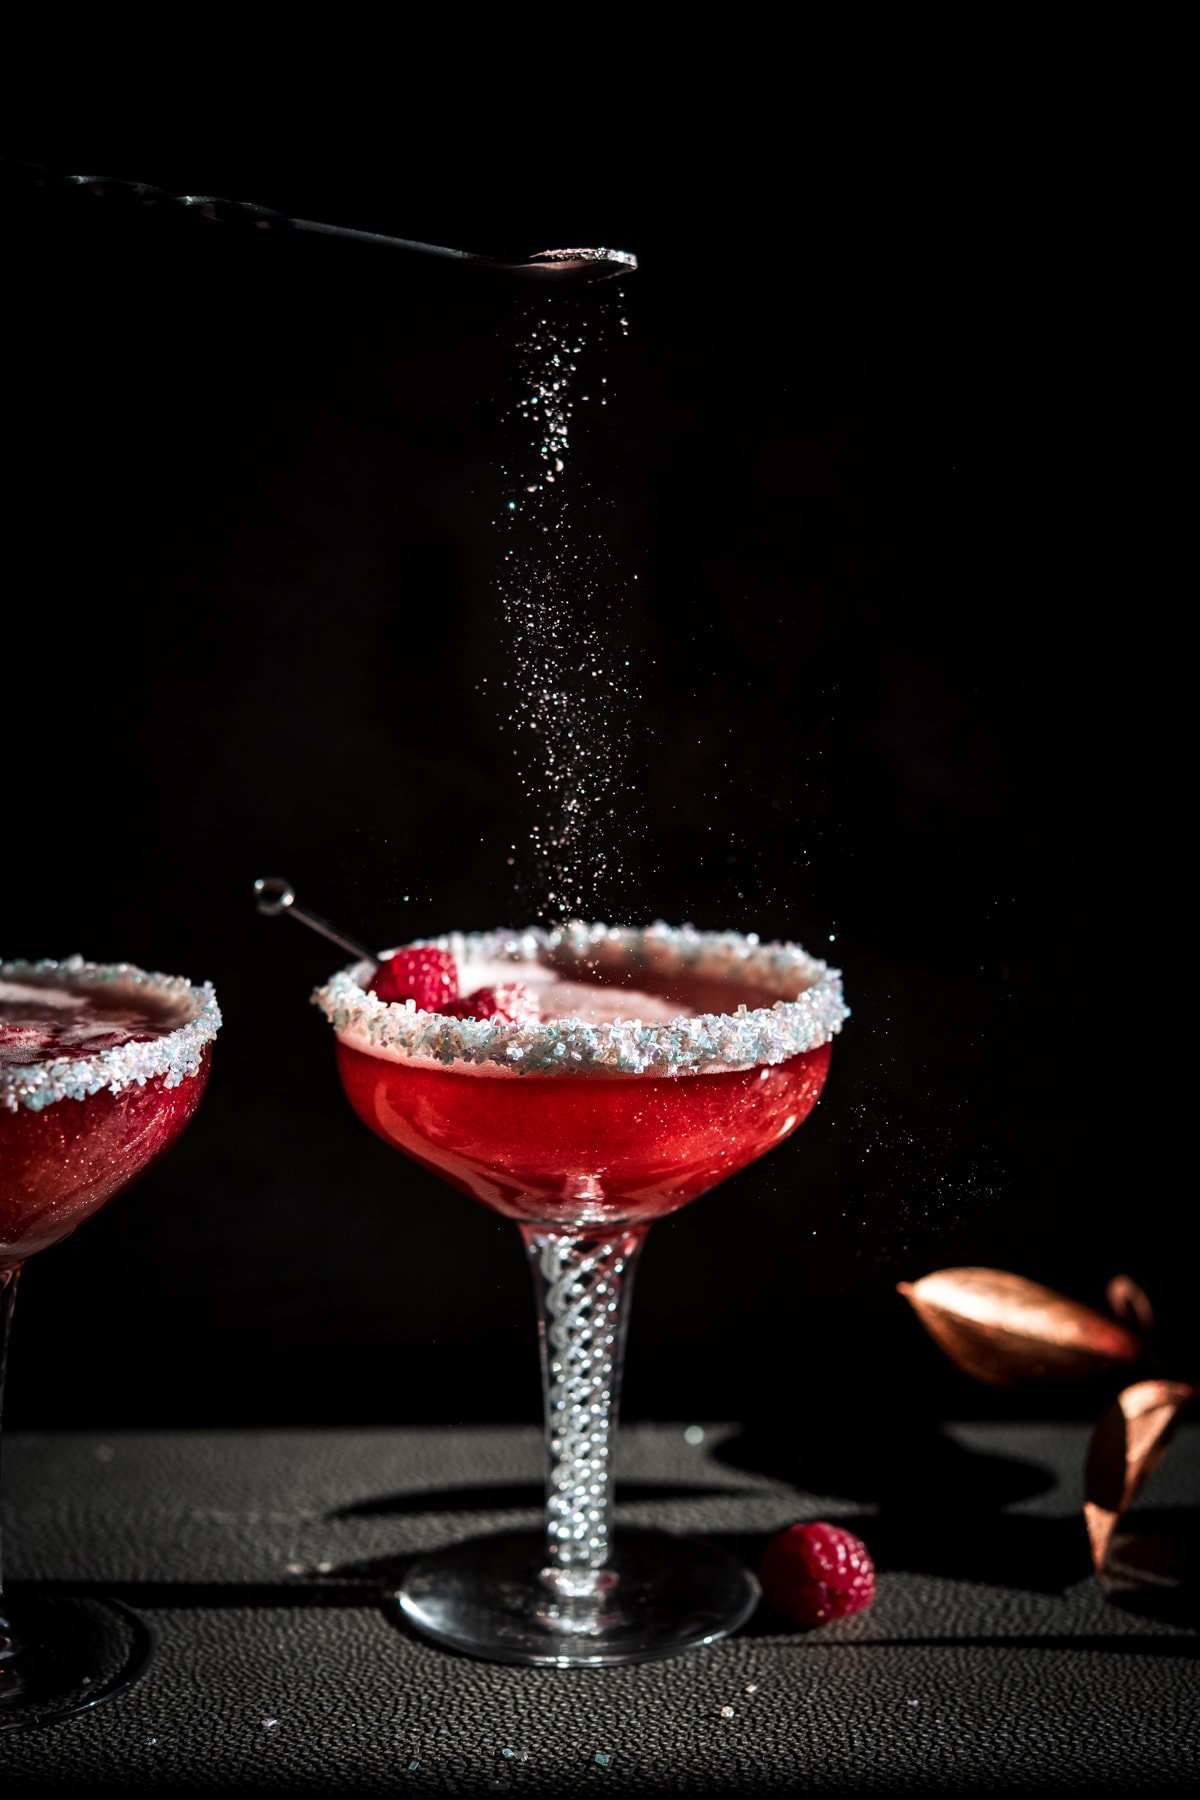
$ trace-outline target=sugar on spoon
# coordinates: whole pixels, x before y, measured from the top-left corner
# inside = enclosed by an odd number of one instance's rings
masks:
[[[96,175],[65,174],[38,164],[5,162],[0,169],[10,180],[14,175],[34,188],[55,188],[85,192],[98,198],[139,203],[144,209],[176,209],[220,222],[240,224],[266,231],[308,233],[421,254],[519,275],[544,278],[559,282],[590,282],[631,274],[637,267],[636,255],[623,251],[597,247],[543,250],[515,257],[497,256],[451,248],[364,230],[293,217],[261,205],[200,194],[176,194],[144,182]]]

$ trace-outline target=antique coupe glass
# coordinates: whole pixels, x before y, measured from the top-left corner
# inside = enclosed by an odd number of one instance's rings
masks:
[[[613,1446],[629,1293],[650,1223],[701,1195],[787,1139],[814,1108],[826,1079],[833,1039],[847,1015],[839,974],[792,944],[763,944],[753,937],[655,926],[644,930],[581,925],[445,937],[426,945],[448,959],[453,1011],[380,996],[370,985],[395,952],[339,972],[314,996],[335,1029],[338,1071],[351,1106],[379,1136],[454,1187],[518,1223],[537,1293],[544,1385],[547,1468],[545,1533],[495,1533],[420,1558],[398,1592],[403,1613],[422,1633],[464,1652],[501,1660],[556,1665],[623,1663],[659,1657],[727,1634],[747,1617],[758,1598],[753,1578],[725,1549],[661,1532],[612,1530]]]
[[[58,1243],[156,1162],[187,1126],[204,1094],[220,1014],[212,988],[122,965],[94,965],[74,957],[61,962],[0,962],[0,1400],[3,1392],[4,1354],[18,1279],[27,1258]],[[144,1659],[146,1639],[134,1616],[113,1603],[32,1592],[5,1597],[0,1588],[0,1731],[47,1724],[94,1706],[128,1685]]]

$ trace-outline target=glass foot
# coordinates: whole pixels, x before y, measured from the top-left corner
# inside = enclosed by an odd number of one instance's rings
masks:
[[[463,1653],[490,1660],[564,1667],[631,1663],[667,1657],[729,1634],[747,1619],[759,1600],[754,1578],[727,1550],[660,1531],[618,1531],[610,1567],[597,1578],[574,1582],[575,1592],[565,1593],[562,1576],[545,1576],[545,1534],[535,1531],[502,1533],[454,1545],[421,1558],[412,1566],[395,1598],[404,1617],[425,1636]]]
[[[32,1592],[5,1591],[5,1616],[0,1622],[0,1732],[46,1727],[102,1704],[128,1688],[142,1673],[153,1649],[150,1629],[137,1615],[116,1601],[40,1594]]]

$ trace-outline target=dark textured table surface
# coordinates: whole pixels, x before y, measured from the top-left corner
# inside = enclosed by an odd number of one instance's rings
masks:
[[[805,1633],[762,1613],[737,1637],[669,1661],[613,1670],[534,1671],[466,1660],[435,1649],[397,1626],[380,1603],[381,1582],[412,1553],[488,1527],[528,1522],[537,1516],[540,1443],[525,1428],[17,1435],[7,1453],[10,1575],[72,1592],[115,1594],[144,1613],[159,1641],[143,1680],[107,1705],[46,1731],[0,1735],[0,1787],[12,1795],[69,1789],[412,1794],[599,1794],[1112,1789],[1149,1792],[1188,1786],[1200,1773],[1198,1637],[1179,1608],[1167,1617],[1112,1604],[1090,1578],[1079,1512],[1084,1426],[969,1424],[927,1438],[878,1504],[853,1480],[816,1494],[797,1487],[755,1438],[732,1427],[632,1426],[621,1437],[619,1519],[715,1536],[753,1558],[770,1531],[801,1517],[843,1520],[868,1539],[881,1574],[874,1608],[840,1624]],[[1185,1431],[1148,1492],[1155,1528],[1178,1528],[1200,1493],[1200,1430]]]

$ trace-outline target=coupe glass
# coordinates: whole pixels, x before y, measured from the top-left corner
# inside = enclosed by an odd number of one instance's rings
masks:
[[[315,997],[334,1027],[340,1080],[354,1110],[379,1136],[452,1185],[518,1223],[538,1297],[548,1470],[545,1533],[495,1533],[424,1556],[410,1569],[397,1596],[404,1614],[423,1634],[463,1652],[509,1662],[558,1665],[629,1663],[660,1657],[726,1635],[746,1619],[758,1599],[754,1578],[721,1547],[664,1533],[612,1528],[612,1452],[632,1276],[651,1222],[692,1200],[787,1138],[817,1104],[829,1065],[831,1041],[846,1016],[838,973],[791,945],[662,926],[641,930],[585,925],[432,939],[455,956],[461,989],[522,980],[538,989],[543,1015],[555,1004],[555,983],[567,982],[580,1015],[524,1025],[451,1017],[380,999],[368,989],[374,965],[362,962],[334,977]],[[621,1017],[621,987],[629,988],[628,1017]],[[580,983],[597,1005],[582,1005]]]
[[[126,965],[93,965],[74,957],[63,962],[0,962],[0,1401],[8,1330],[21,1267],[30,1256],[59,1242],[154,1163],[171,1146],[193,1116],[208,1082],[211,1043],[221,1023],[213,989]],[[29,1593],[5,1595],[0,1585],[0,1731],[45,1725],[96,1705],[128,1686],[143,1665],[149,1641],[135,1616],[112,1602]]]

